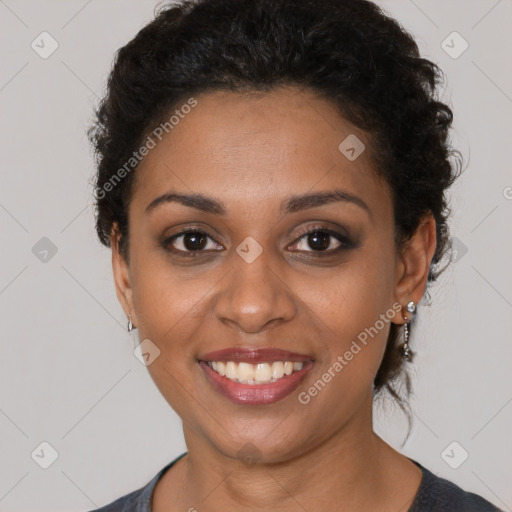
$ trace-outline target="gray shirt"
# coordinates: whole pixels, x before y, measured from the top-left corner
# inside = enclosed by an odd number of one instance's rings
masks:
[[[439,478],[416,461],[409,459],[421,469],[423,476],[416,496],[408,512],[501,512],[498,508],[480,496],[463,490],[459,487],[445,479]],[[145,486],[124,496],[109,504],[96,510],[95,512],[151,512],[151,500],[153,491],[158,481],[163,475],[176,461],[185,456],[185,452],[167,465]]]

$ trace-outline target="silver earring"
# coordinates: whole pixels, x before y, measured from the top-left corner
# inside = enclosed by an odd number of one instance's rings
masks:
[[[407,321],[404,325],[404,340],[400,348],[403,358],[408,361],[411,361],[413,355],[411,351],[408,343],[410,334],[409,329],[409,324],[411,320],[408,316],[404,315],[403,314],[403,318]],[[416,305],[414,301],[410,301],[405,307],[406,311],[411,314],[411,318],[416,312]]]
[[[132,314],[128,314],[128,323],[127,327],[128,333],[131,333],[134,327],[132,322],[131,315]]]
[[[402,356],[405,360],[410,361],[411,361],[412,355],[408,344],[409,336],[409,331],[408,322],[404,324],[404,341],[402,345],[401,346],[401,350]]]

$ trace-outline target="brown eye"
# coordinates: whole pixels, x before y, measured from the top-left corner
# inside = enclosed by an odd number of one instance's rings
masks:
[[[311,248],[316,250],[323,251],[329,248],[332,236],[327,233],[323,232],[315,232],[307,235],[307,242]]]
[[[207,244],[207,236],[199,232],[194,233],[188,233],[183,236],[183,245],[185,249],[191,251],[202,250]]]
[[[306,252],[327,253],[333,253],[344,248],[349,248],[354,245],[343,235],[327,229],[322,229],[314,228],[302,234],[298,241],[293,244],[293,249]]]
[[[177,234],[168,239],[164,243],[164,248],[170,251],[180,253],[190,253],[205,252],[208,250],[218,250],[218,244],[207,234],[201,231],[195,230],[188,230]]]

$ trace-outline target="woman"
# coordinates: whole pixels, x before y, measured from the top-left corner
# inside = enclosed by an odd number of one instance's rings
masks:
[[[102,243],[111,247],[116,293],[128,319],[128,330],[139,329],[140,354],[160,392],[181,418],[188,451],[163,468],[148,485],[99,510],[140,512],[246,510],[315,511],[497,511],[491,503],[435,476],[419,463],[399,454],[372,431],[372,400],[386,390],[405,408],[406,402],[399,390],[414,353],[409,345],[410,327],[428,282],[437,278],[448,243],[446,191],[454,181],[460,161],[447,140],[453,112],[436,98],[441,72],[433,63],[421,58],[411,36],[373,4],[364,0],[198,0],[167,7],[119,52],[90,137],[97,151],[97,232]]]

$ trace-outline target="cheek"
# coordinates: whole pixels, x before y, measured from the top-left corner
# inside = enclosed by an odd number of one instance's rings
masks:
[[[136,266],[133,271],[134,291],[134,303],[137,313],[139,337],[141,341],[147,339],[151,340],[160,350],[159,356],[147,367],[149,374],[162,395],[173,409],[183,418],[190,416],[190,401],[196,386],[195,381],[198,377],[195,358],[197,347],[201,345],[202,327],[204,319],[204,306],[208,298],[208,290],[215,290],[215,279],[206,273],[199,279],[183,279],[183,273],[164,263],[155,263]]]
[[[197,318],[198,313],[207,298],[209,290],[214,290],[216,284],[222,276],[217,272],[193,272],[189,269],[174,267],[161,256],[144,256],[134,261],[132,265],[133,298],[141,331],[143,330],[146,337],[153,338],[163,344],[180,341],[177,332],[183,331],[185,325],[190,326],[189,321]]]
[[[348,392],[355,395],[371,387],[384,353],[392,319],[395,313],[393,306],[393,275],[394,255],[391,247],[384,251],[367,248],[361,251],[350,262],[329,274],[329,278],[317,279],[309,278],[301,282],[300,294],[311,311],[311,319],[320,331],[319,340],[322,350],[321,370],[336,373],[336,379],[326,376],[326,381],[335,380],[344,393]],[[341,358],[341,365],[332,366]]]
[[[187,270],[173,269],[168,264],[156,261],[150,264],[146,259],[146,264],[138,265],[133,267],[134,303],[137,313],[139,336],[140,340],[149,339],[160,349],[160,357],[147,368],[156,380],[169,378],[163,373],[169,373],[183,381],[191,378],[190,368],[194,368],[197,348],[201,346],[205,319],[204,308],[208,301],[209,294],[214,292],[216,284],[222,276],[216,273],[206,272],[195,278],[186,278]]]
[[[311,429],[315,430],[316,418],[323,416],[325,420],[324,428],[335,428],[345,421],[364,404],[371,403],[373,390],[373,382],[383,357],[394,311],[390,294],[391,288],[386,281],[382,279],[383,274],[376,263],[375,266],[353,266],[349,273],[340,272],[339,277],[330,279],[328,284],[324,284],[316,290],[319,300],[310,302],[314,313],[321,321],[319,337],[322,341],[323,349],[316,372],[297,398],[299,411],[307,414],[301,416]],[[325,410],[329,410],[330,414],[325,416]]]
[[[386,254],[372,250],[363,250],[350,261],[334,270],[323,276],[309,276],[298,279],[296,285],[302,301],[321,319],[326,329],[331,332],[330,340],[335,344],[328,343],[334,349],[343,347],[339,344],[344,344],[355,338],[360,332],[374,324],[381,314],[391,308],[393,299],[393,261],[392,254]]]

